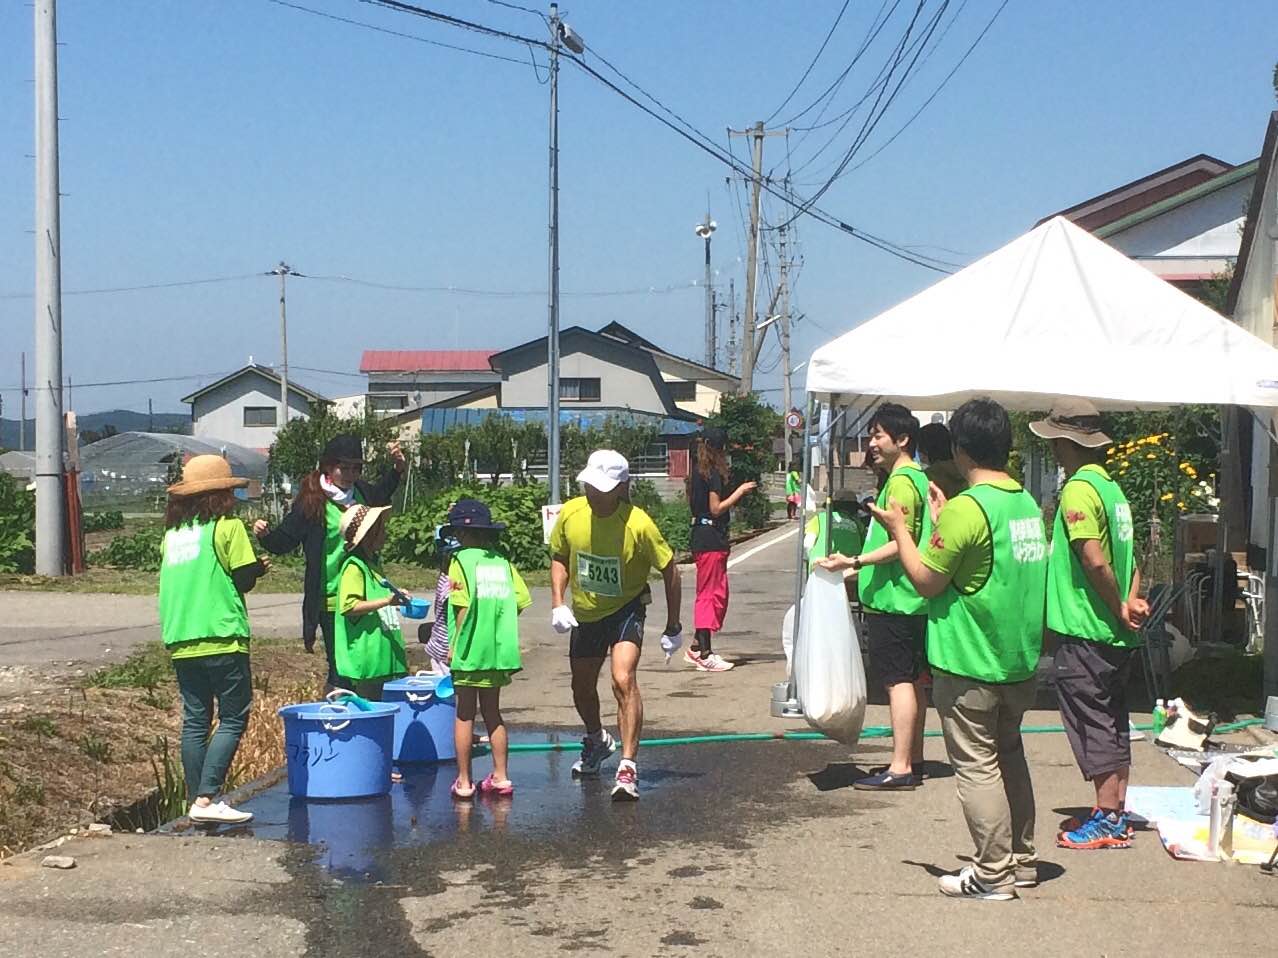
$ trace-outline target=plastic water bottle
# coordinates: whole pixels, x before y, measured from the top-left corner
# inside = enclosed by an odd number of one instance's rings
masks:
[[[1162,733],[1166,726],[1167,722],[1167,708],[1164,700],[1160,698],[1156,700],[1155,706],[1152,713],[1152,730],[1154,735],[1157,736]]]

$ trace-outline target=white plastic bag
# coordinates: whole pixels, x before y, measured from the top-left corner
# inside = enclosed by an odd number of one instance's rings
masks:
[[[787,679],[792,674],[793,666],[793,641],[795,608],[792,604],[787,610],[783,618],[781,633],[782,648],[786,658],[787,666]]]
[[[810,725],[827,736],[849,746],[855,745],[862,729],[867,701],[867,687],[859,642],[846,595],[842,574],[817,567],[810,575],[804,595],[793,664],[799,701]]]

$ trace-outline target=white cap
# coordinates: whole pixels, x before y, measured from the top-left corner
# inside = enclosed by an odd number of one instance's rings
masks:
[[[629,481],[629,467],[626,458],[615,450],[597,450],[590,455],[585,468],[577,477],[578,482],[589,485],[599,491],[606,493],[611,491],[620,484]]]

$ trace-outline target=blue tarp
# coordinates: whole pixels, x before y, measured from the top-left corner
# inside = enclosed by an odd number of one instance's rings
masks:
[[[518,407],[514,408],[431,408],[423,411],[421,432],[425,435],[441,435],[455,428],[475,426],[490,415],[506,416],[516,423],[536,422],[545,423],[549,417],[546,408]],[[609,419],[645,425],[656,425],[663,436],[689,435],[698,432],[701,427],[697,422],[619,408],[593,408],[580,410],[560,410],[560,421],[562,425],[575,424],[583,429],[599,428]]]

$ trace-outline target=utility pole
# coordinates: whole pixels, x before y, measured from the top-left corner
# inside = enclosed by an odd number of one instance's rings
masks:
[[[283,428],[288,423],[289,397],[287,330],[286,311],[286,278],[290,275],[299,275],[285,261],[281,261],[275,269],[268,271],[268,275],[275,275],[279,276],[280,290],[279,300],[280,310],[281,344],[281,375],[280,412],[278,428]]]
[[[560,400],[559,363],[560,357],[559,324],[559,159],[558,136],[558,82],[560,49],[562,44],[578,55],[584,51],[584,42],[560,19],[557,3],[551,3],[548,24],[551,33],[549,73],[550,99],[549,132],[549,205],[548,328],[547,347],[548,369],[548,500],[551,505],[560,504]]]
[[[62,396],[62,330],[61,303],[56,0],[34,0],[35,135],[35,349],[36,427],[35,431],[36,539],[35,573],[48,576],[62,576],[65,571],[64,555],[65,499],[63,487],[64,418]]]
[[[148,432],[154,433],[153,402],[152,398],[148,397]]]
[[[705,253],[704,260],[705,313],[705,365],[714,369],[715,363],[716,345],[714,305],[714,296],[712,282],[711,247],[711,237],[717,226],[707,209],[705,220],[694,227],[694,232],[704,240]]]
[[[20,418],[19,441],[19,451],[26,452],[26,443],[27,395],[26,373],[25,352],[22,351],[20,361]]]
[[[738,368],[738,355],[736,334],[738,318],[736,310],[735,289],[735,281],[733,277],[730,281],[730,302],[728,306],[728,327],[727,348],[728,370],[731,375],[736,375]]]
[[[787,244],[787,227],[784,223],[779,229],[779,259],[781,302],[779,329],[781,352],[783,392],[784,440],[784,457],[786,472],[789,473],[793,457],[791,443],[792,431],[788,421],[792,408],[792,393],[790,339],[790,311],[789,264]]]
[[[744,317],[744,333],[742,339],[742,366],[739,393],[746,396],[753,391],[753,374],[755,363],[754,337],[757,320],[755,313],[757,288],[760,227],[760,204],[763,179],[763,143],[765,136],[784,135],[784,130],[766,131],[761,120],[748,129],[740,131],[728,130],[730,136],[747,136],[752,138],[752,164],[749,242],[746,275],[746,295]]]

